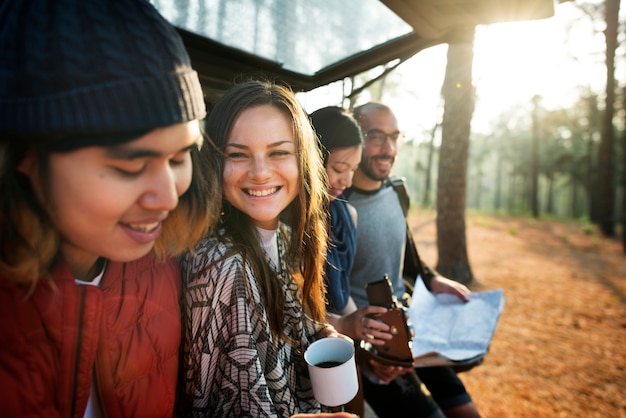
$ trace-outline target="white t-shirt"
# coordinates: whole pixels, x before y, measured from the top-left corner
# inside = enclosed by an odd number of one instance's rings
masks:
[[[271,230],[263,229],[257,227],[261,240],[261,244],[267,255],[277,268],[280,272],[280,267],[278,247],[277,236],[277,229]]]

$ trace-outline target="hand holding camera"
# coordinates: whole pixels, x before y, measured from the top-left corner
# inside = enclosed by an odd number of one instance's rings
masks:
[[[360,347],[366,355],[385,365],[405,367],[411,367],[413,363],[412,342],[413,334],[409,324],[406,309],[393,295],[391,282],[386,274],[383,279],[369,284],[366,287],[368,298],[370,305],[386,307],[388,312],[368,315],[387,324],[390,328],[389,332],[393,335],[392,339],[388,340],[382,345],[375,346],[365,341],[360,341]]]

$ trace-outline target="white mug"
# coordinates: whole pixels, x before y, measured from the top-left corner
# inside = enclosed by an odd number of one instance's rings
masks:
[[[323,405],[333,407],[346,404],[355,397],[358,391],[358,380],[355,361],[355,352],[353,344],[346,339],[338,337],[328,337],[316,341],[308,347],[304,355],[308,368],[315,398]]]

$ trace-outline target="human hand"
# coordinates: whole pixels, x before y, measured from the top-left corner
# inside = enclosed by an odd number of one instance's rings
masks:
[[[334,326],[333,326],[329,324],[328,325],[320,330],[317,334],[317,339],[327,338],[331,338],[335,337],[339,338],[343,338],[347,340],[352,344],[354,344],[354,341],[347,335],[340,333],[336,330]]]
[[[328,324],[317,333],[317,339],[332,337],[336,337],[340,336],[339,332],[335,329],[335,327],[329,324]]]
[[[373,374],[378,378],[380,383],[387,384],[394,380],[397,376],[405,374],[410,372],[413,370],[411,367],[391,366],[385,365],[380,363],[373,359],[369,359],[369,366]]]
[[[342,316],[338,321],[337,326],[341,332],[353,338],[365,341],[375,345],[383,345],[386,340],[390,340],[393,336],[389,332],[389,326],[385,323],[374,318],[368,317],[368,315],[377,314],[382,314],[387,312],[387,308],[376,306],[369,306],[360,309],[347,315]]]
[[[431,280],[430,285],[431,291],[436,294],[445,293],[456,295],[458,297],[464,302],[468,302],[471,291],[463,284],[453,280],[437,275]]]

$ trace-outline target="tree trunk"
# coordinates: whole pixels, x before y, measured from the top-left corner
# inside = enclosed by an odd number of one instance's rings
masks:
[[[577,218],[581,217],[581,212],[579,208],[578,199],[578,183],[576,180],[572,180],[571,185],[571,197],[570,201],[571,209],[571,216],[576,219]]]
[[[422,200],[422,206],[429,207],[431,203],[431,177],[434,152],[435,152],[435,147],[434,143],[436,134],[439,124],[436,124],[433,128],[431,132],[430,141],[428,147],[427,163],[426,166],[424,192]]]
[[[606,28],[605,32],[606,42],[606,62],[607,76],[605,105],[598,159],[599,225],[604,236],[611,237],[615,235],[614,214],[615,192],[614,181],[614,163],[613,159],[614,135],[613,120],[615,96],[615,79],[614,75],[615,59],[615,52],[617,45],[618,13],[620,0],[606,0]]]
[[[622,134],[622,203],[621,224],[622,242],[624,251],[626,254],[626,130]],[[626,105],[626,86],[623,90],[623,97],[624,105]],[[626,120],[626,114],[625,116],[625,122]]]
[[[539,124],[539,116],[538,118],[541,96],[535,95],[532,100],[533,101],[532,122],[532,131],[531,154],[530,193],[530,206],[533,218],[538,219],[540,214],[539,207],[539,202],[538,198],[539,194],[539,131],[540,133]]]
[[[475,209],[480,210],[481,208],[482,194],[483,190],[482,183],[483,179],[482,176],[483,172],[482,167],[477,170],[475,182],[475,188],[474,205],[473,205]]]
[[[546,204],[546,212],[551,215],[555,215],[554,200],[554,183],[555,181],[553,172],[548,175],[547,181],[546,200],[545,206]]]
[[[494,208],[496,212],[500,210],[502,203],[502,192],[503,170],[503,166],[502,162],[503,156],[503,152],[501,143],[498,143],[496,150],[497,154],[496,165],[495,191],[494,202]]]
[[[590,95],[588,98],[588,104],[590,127],[586,140],[587,144],[586,173],[586,179],[585,186],[588,198],[588,206],[589,218],[592,223],[597,224],[599,219],[598,200],[598,178],[595,166],[596,161],[594,157],[596,154],[596,147],[594,141],[594,134],[600,130],[600,118],[598,106],[598,100],[596,95]]]
[[[472,83],[472,71],[474,27],[463,33],[459,40],[450,44],[448,48],[446,72],[442,92],[445,101],[442,128],[442,141],[439,162],[437,192],[437,239],[439,260],[436,268],[442,275],[468,284],[473,278],[467,254],[465,228],[465,213],[468,153],[471,118],[474,110],[474,89]]]

